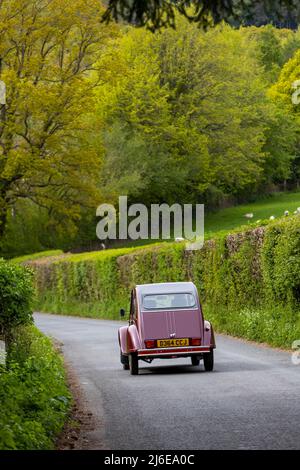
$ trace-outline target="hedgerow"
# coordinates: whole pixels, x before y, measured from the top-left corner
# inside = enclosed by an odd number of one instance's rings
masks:
[[[53,447],[54,439],[64,424],[70,404],[70,397],[65,380],[63,364],[61,358],[52,346],[51,342],[33,326],[32,305],[34,293],[33,284],[33,272],[29,268],[0,259],[0,339],[5,340],[6,356],[0,366],[0,449],[47,449]]]
[[[215,239],[207,241],[201,251],[185,251],[185,244],[171,243],[139,249],[115,250],[66,258],[47,264],[31,263],[35,271],[38,296],[37,309],[59,313],[117,319],[120,306],[128,308],[130,288],[135,284],[143,283],[192,280],[197,285],[205,311],[206,316],[213,321],[217,330],[278,346],[290,347],[293,340],[300,337],[300,216],[292,216],[259,226],[249,226],[229,234],[221,234]]]
[[[47,258],[51,256],[58,256],[64,253],[63,252],[62,250],[49,250],[47,251],[37,252],[37,253],[25,255],[13,258],[11,261],[15,263],[22,263],[27,261],[31,261],[35,259]]]

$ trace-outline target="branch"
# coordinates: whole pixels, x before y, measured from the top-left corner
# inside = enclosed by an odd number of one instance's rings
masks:
[[[239,24],[244,20],[253,20],[255,16],[255,9],[261,7],[266,15],[272,15],[273,19],[284,20],[287,12],[297,13],[298,9],[296,0],[278,0],[277,2],[270,0],[254,0],[249,4],[248,0],[154,0],[109,0],[107,8],[102,17],[102,21],[107,23],[113,20],[117,22],[123,20],[131,24],[138,26],[145,26],[152,31],[160,29],[164,27],[175,27],[176,11],[190,20],[198,23],[201,27],[206,28],[212,24],[214,25],[223,21],[230,22],[234,21]]]

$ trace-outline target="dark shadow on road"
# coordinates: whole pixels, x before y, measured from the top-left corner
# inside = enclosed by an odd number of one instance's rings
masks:
[[[273,368],[269,365],[265,364],[257,364],[233,363],[228,364],[222,364],[215,366],[214,372],[206,372],[203,365],[198,366],[200,367],[189,365],[175,365],[147,367],[148,366],[140,366],[139,371],[139,375],[149,375],[154,374],[158,375],[177,374],[206,373],[207,374],[211,373],[216,374],[242,372],[269,370]]]

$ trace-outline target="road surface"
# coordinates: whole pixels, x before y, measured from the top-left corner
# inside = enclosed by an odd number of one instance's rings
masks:
[[[155,450],[194,449],[300,449],[300,366],[292,365],[290,353],[251,344],[225,336],[216,336],[215,372],[204,372],[202,363],[199,367],[190,366],[189,359],[154,361],[150,366],[142,362],[139,376],[132,376],[120,367],[117,334],[119,322],[52,315],[36,314],[36,325],[44,332],[62,342],[64,355],[74,369],[81,384],[85,398],[96,424],[86,435],[87,448],[95,449],[102,448],[111,450],[124,449],[136,450],[141,449]]]

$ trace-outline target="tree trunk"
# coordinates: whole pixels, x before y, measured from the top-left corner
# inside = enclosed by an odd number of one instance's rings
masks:
[[[5,231],[7,220],[7,208],[5,204],[5,192],[2,190],[0,193],[0,238],[3,237]]]
[[[6,330],[4,333],[3,338],[4,338],[6,354],[6,366],[8,369],[11,362],[13,349],[14,341],[14,336],[11,330]]]
[[[287,182],[286,178],[283,182],[283,190],[286,191],[287,189]]]

